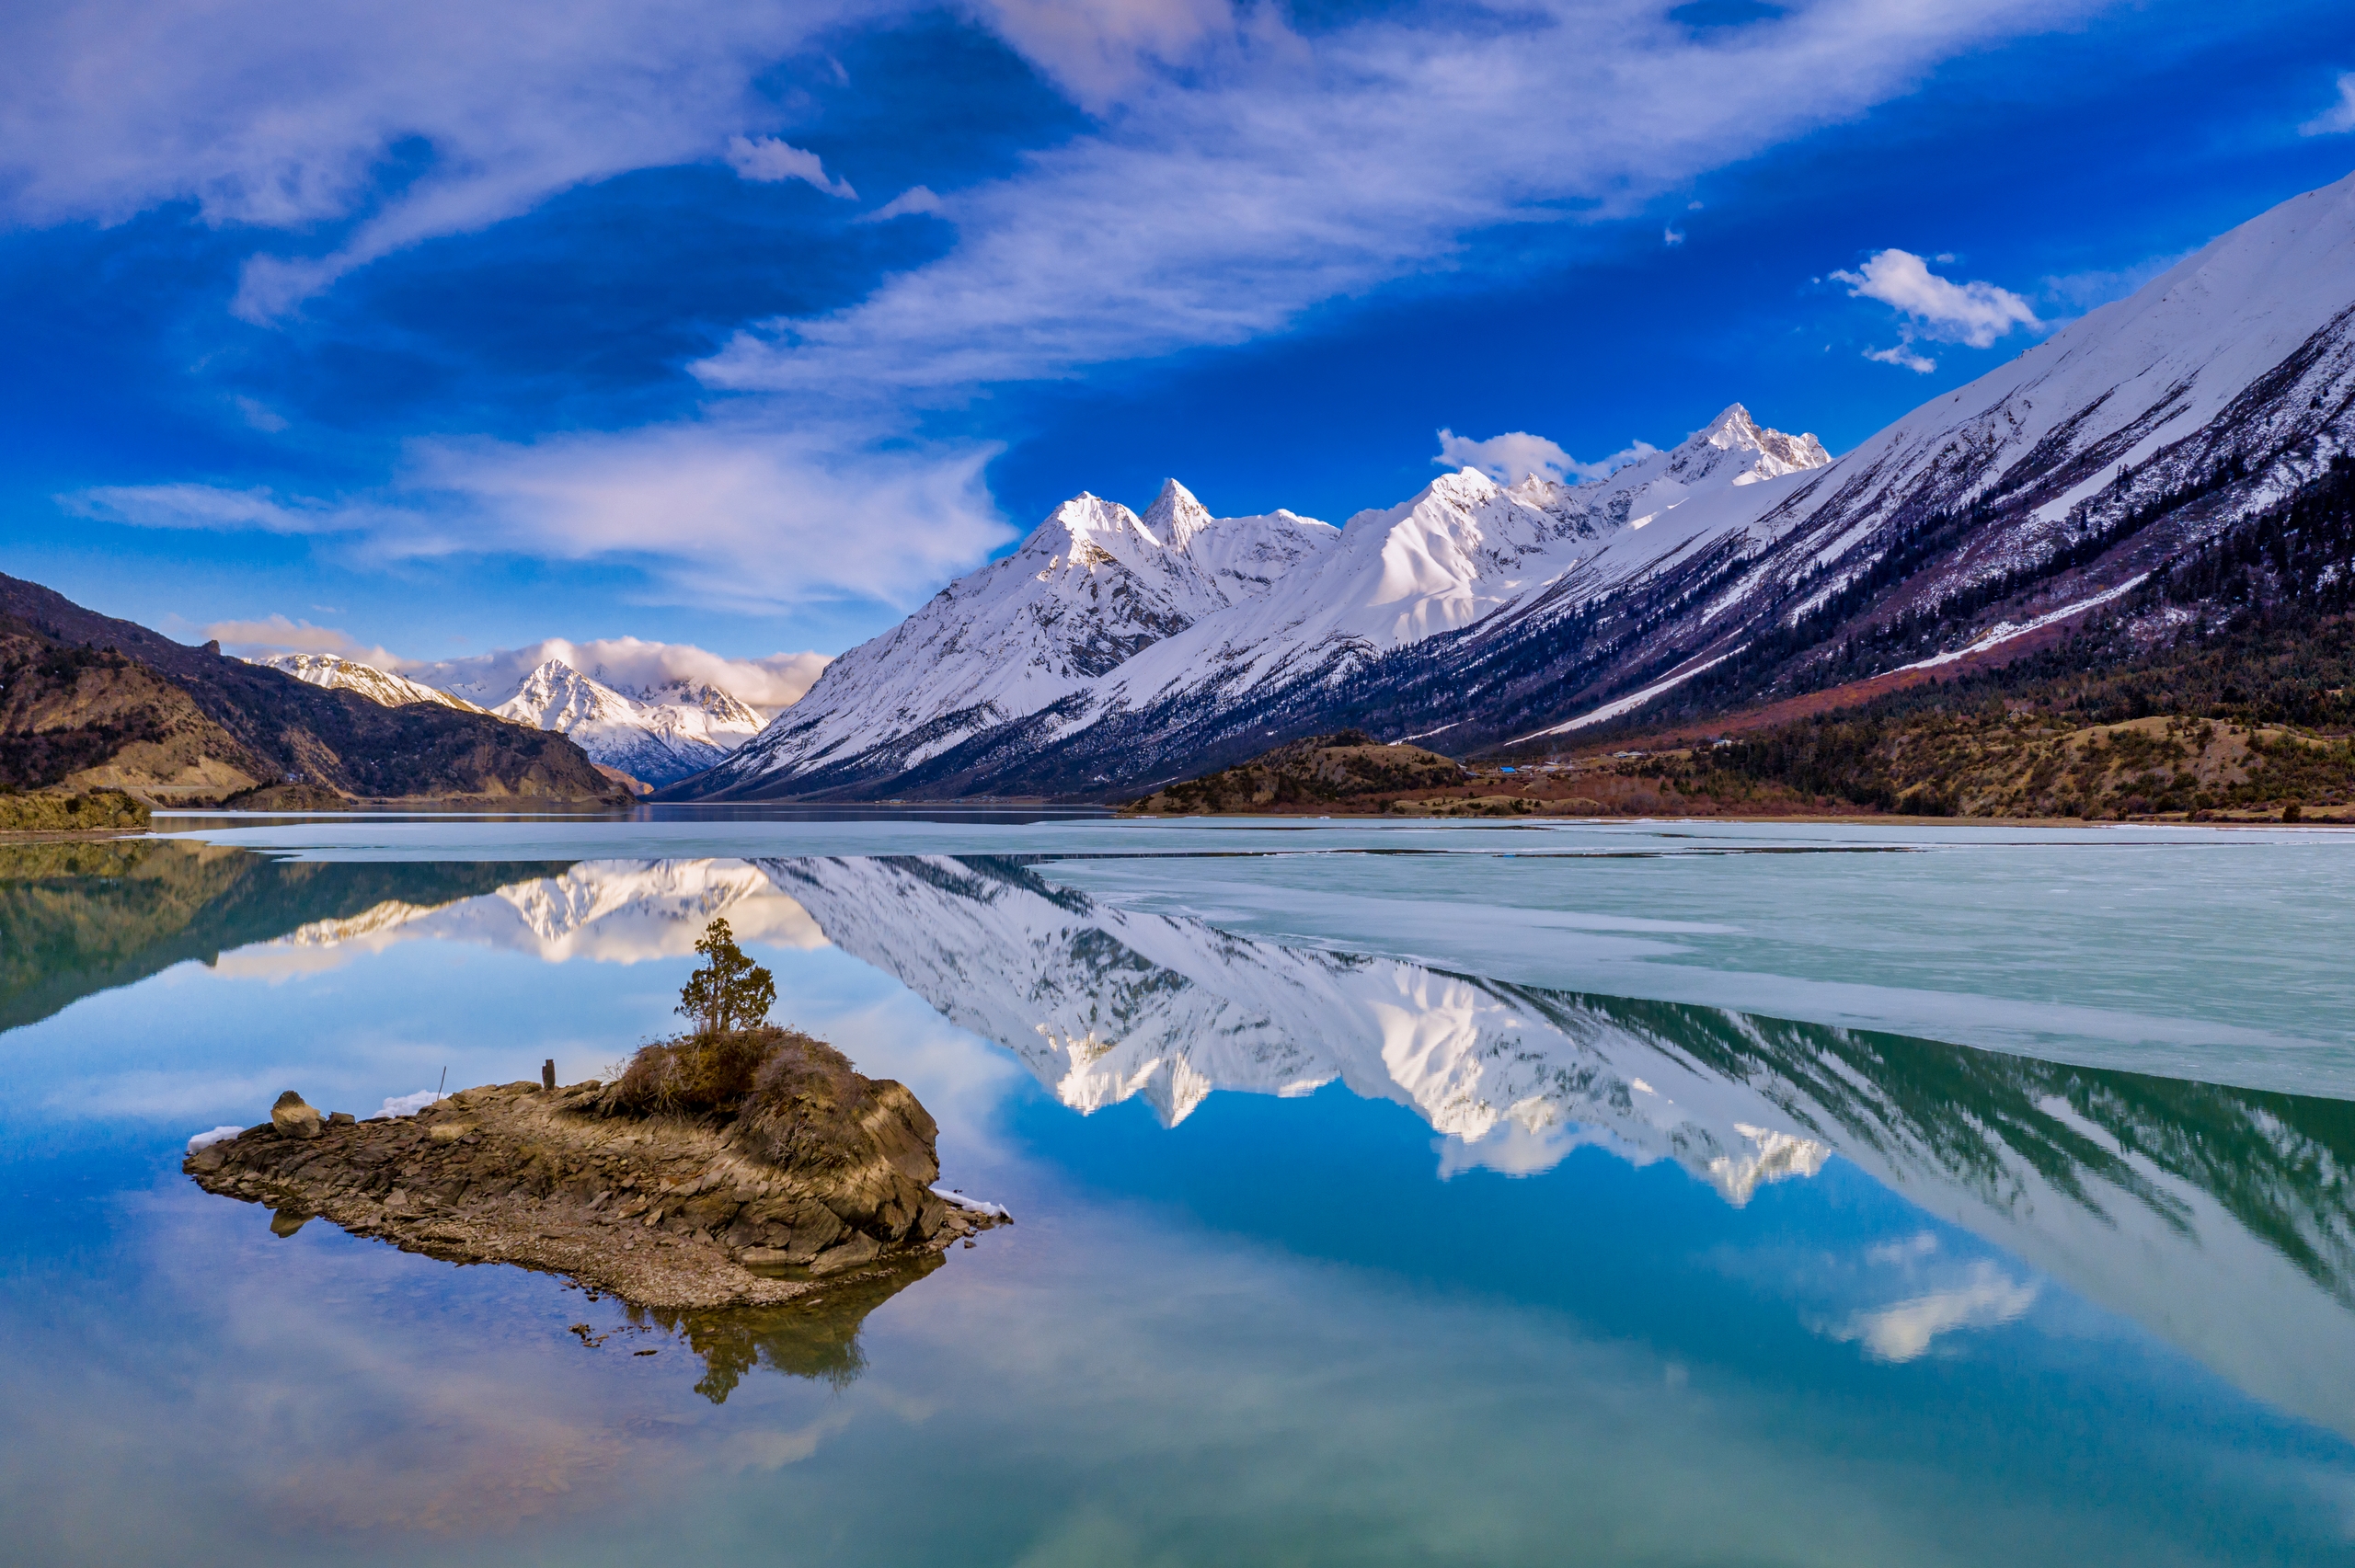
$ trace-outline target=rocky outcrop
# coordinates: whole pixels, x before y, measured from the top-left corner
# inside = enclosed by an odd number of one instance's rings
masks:
[[[282,1093],[271,1109],[270,1126],[278,1137],[300,1140],[316,1139],[322,1135],[323,1122],[320,1113],[303,1100],[297,1092],[290,1090]]]
[[[289,1228],[316,1214],[349,1230],[454,1262],[504,1262],[555,1272],[641,1307],[681,1310],[784,1303],[931,1253],[1007,1219],[1000,1211],[932,1190],[938,1174],[934,1121],[903,1084],[863,1077],[830,1046],[785,1030],[647,1047],[621,1081],[548,1091],[530,1082],[465,1090],[411,1116],[355,1122],[339,1113],[324,1120],[290,1091],[267,1124],[191,1151],[183,1167],[207,1191],[269,1205]]]
[[[1407,743],[1384,744],[1360,730],[1343,730],[1276,748],[1246,763],[1165,787],[1127,806],[1130,811],[1143,815],[1328,811],[1341,802],[1355,809],[1377,811],[1396,796],[1407,792],[1453,789],[1465,784],[1470,772],[1454,760]]]

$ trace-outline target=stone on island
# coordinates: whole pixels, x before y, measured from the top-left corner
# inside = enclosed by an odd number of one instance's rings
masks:
[[[778,1303],[929,1253],[1007,1219],[937,1196],[936,1124],[902,1084],[863,1077],[831,1046],[796,1032],[764,1026],[688,1037],[641,1048],[619,1081],[550,1091],[533,1082],[470,1088],[403,1117],[324,1119],[291,1090],[273,1107],[270,1122],[190,1152],[183,1166],[206,1191],[270,1205],[284,1235],[311,1216],[451,1262],[505,1262],[558,1273],[642,1307],[685,1310]]]

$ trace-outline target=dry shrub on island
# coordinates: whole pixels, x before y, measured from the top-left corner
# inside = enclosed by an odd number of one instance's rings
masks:
[[[747,960],[721,918],[696,946],[708,961],[684,988],[680,1010],[704,1025],[690,1035],[645,1046],[631,1058],[603,1098],[608,1112],[634,1116],[677,1115],[734,1123],[730,1137],[744,1151],[780,1168],[844,1169],[871,1153],[880,1127],[894,1126],[900,1118],[872,1116],[878,1093],[889,1082],[865,1078],[841,1051],[810,1035],[761,1022],[775,996],[770,973]],[[902,1091],[901,1114],[928,1145],[937,1131],[927,1113]]]

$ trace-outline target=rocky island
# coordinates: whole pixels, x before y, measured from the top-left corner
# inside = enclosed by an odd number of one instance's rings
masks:
[[[639,1049],[617,1081],[554,1087],[552,1066],[545,1080],[469,1088],[409,1115],[360,1120],[340,1112],[323,1116],[290,1090],[266,1123],[191,1149],[183,1167],[206,1191],[270,1206],[283,1233],[318,1216],[350,1231],[455,1263],[510,1263],[556,1273],[642,1308],[685,1310],[785,1303],[936,1253],[1010,1218],[1000,1208],[938,1189],[936,1122],[903,1084],[865,1077],[834,1047],[801,1033],[768,1025],[731,1026],[726,987],[768,977],[741,959],[720,921],[708,939],[715,964],[688,987],[689,1005],[720,1025]]]

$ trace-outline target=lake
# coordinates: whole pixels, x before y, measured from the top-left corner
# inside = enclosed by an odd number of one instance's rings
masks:
[[[2355,838],[2325,830],[1104,820],[1041,814],[673,812],[626,819],[162,817],[151,840],[0,847],[0,1114],[6,1132],[0,1495],[13,1562],[1012,1564],[2223,1564],[2355,1562]],[[357,1115],[438,1085],[594,1076],[665,1034],[705,924],[721,914],[777,983],[775,1014],[911,1087],[937,1119],[944,1181],[1017,1216],[940,1263],[765,1314],[650,1315],[514,1267],[452,1265],[200,1192],[178,1168],[191,1134],[260,1121],[281,1089]]]

